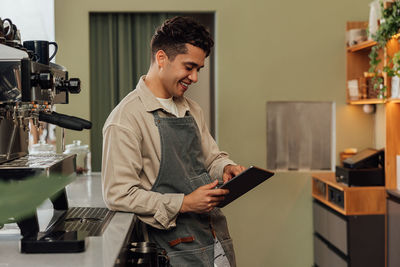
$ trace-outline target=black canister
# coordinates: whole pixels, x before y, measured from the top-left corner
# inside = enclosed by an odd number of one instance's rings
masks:
[[[130,266],[139,266],[154,267],[158,267],[158,254],[157,247],[155,243],[147,242],[136,242],[131,244],[130,253]]]
[[[31,50],[35,54],[37,58],[37,62],[44,64],[49,65],[51,59],[56,55],[58,48],[58,46],[56,42],[50,42],[43,40],[32,40],[30,41],[25,41],[24,40],[23,45],[27,50]],[[55,47],[53,54],[49,57],[49,46],[52,45]]]
[[[146,242],[135,242],[131,243],[131,247],[129,251],[130,254],[128,266],[137,266],[158,267],[170,267],[170,262],[166,250],[162,248],[157,247],[156,243]]]

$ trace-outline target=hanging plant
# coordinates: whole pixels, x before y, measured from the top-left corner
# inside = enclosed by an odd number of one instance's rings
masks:
[[[382,19],[378,30],[372,36],[373,40],[377,42],[376,46],[372,47],[371,51],[369,55],[370,61],[370,67],[369,71],[375,74],[372,81],[374,85],[375,90],[379,90],[379,95],[384,98],[387,87],[383,85],[382,71],[378,69],[378,66],[381,61],[378,57],[378,53],[380,49],[384,49],[388,41],[392,39],[399,32],[400,26],[400,1],[391,2],[385,9],[383,1],[380,2],[381,8],[381,15]],[[389,64],[383,68],[383,72],[386,72],[389,77],[395,76],[395,75],[400,77],[400,51],[395,53],[391,59],[388,55],[387,61]]]

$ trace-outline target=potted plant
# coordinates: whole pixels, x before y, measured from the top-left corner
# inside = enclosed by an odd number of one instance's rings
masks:
[[[384,49],[394,38],[398,38],[400,26],[400,1],[390,2],[384,2],[386,3],[380,2],[381,8],[381,18],[379,29],[372,36],[373,40],[377,42],[377,45],[373,46],[369,55],[370,61],[370,67],[369,71],[375,74],[373,78],[374,87],[378,92],[381,97],[386,97],[387,86],[383,83],[382,71],[386,73],[388,77],[396,76],[400,77],[400,51],[398,51],[392,55],[387,52],[387,64],[383,67],[383,71],[378,69],[378,65],[381,61],[378,56],[379,49]]]

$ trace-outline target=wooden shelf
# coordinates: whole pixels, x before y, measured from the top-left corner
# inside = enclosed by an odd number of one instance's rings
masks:
[[[374,46],[377,45],[377,42],[372,40],[367,40],[367,41],[359,43],[359,44],[348,47],[347,46],[347,51],[350,52],[356,52],[365,49],[369,49]]]
[[[364,72],[364,77],[367,78],[372,78],[377,74],[369,72],[368,72]],[[380,77],[382,78],[385,76],[381,73],[380,73],[376,75],[378,76],[376,77]]]
[[[382,104],[388,101],[384,99],[362,99],[360,100],[353,100],[349,101],[349,104],[355,105],[370,104]]]
[[[316,199],[340,213],[344,215],[361,215],[386,214],[386,190],[384,186],[376,186],[370,187],[366,186],[354,187],[348,187],[347,185],[340,183],[336,183],[335,174],[331,172],[332,173],[312,173],[312,196]],[[344,207],[339,206],[329,200],[328,195],[329,192],[328,187],[332,187],[343,192],[344,200]],[[325,187],[321,193],[321,184]]]
[[[376,104],[393,103],[400,103],[400,98],[388,98],[386,99],[369,99],[353,100],[349,101],[349,104],[355,105],[370,104]]]

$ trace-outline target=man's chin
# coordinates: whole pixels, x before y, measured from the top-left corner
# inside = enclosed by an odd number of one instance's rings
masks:
[[[186,91],[187,90],[181,90],[183,89],[180,90],[174,94],[175,99],[176,98],[181,97],[183,97]]]

